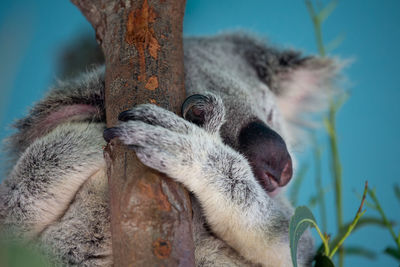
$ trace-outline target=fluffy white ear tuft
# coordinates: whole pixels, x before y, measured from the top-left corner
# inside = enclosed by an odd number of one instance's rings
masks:
[[[329,99],[336,93],[335,86],[340,71],[347,63],[336,59],[328,58],[310,57],[294,68],[286,71],[279,74],[279,86],[278,105],[281,113],[288,122],[293,123],[298,126],[308,126],[312,125],[312,121],[309,117],[310,113],[320,112],[327,108],[329,104]]]

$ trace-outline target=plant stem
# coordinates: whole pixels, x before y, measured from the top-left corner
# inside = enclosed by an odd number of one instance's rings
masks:
[[[333,256],[340,247],[341,249],[341,246],[344,241],[350,234],[354,228],[360,218],[364,215],[365,211],[362,212],[357,214],[353,221],[350,225],[347,231],[340,241],[339,242],[333,249],[329,257],[332,258]]]
[[[327,122],[328,126],[329,141],[331,149],[332,157],[332,168],[334,184],[335,192],[336,209],[337,219],[337,228],[339,232],[343,225],[342,206],[342,172],[339,155],[337,141],[337,137],[335,124],[336,112],[335,104],[333,100],[331,100],[329,113]],[[321,27],[324,19],[326,19],[326,15],[322,21],[320,14],[322,13],[317,14],[312,4],[311,0],[304,0],[313,23],[318,50],[321,56],[325,57],[326,52],[323,40]],[[344,250],[340,248],[339,253],[339,267],[342,267],[344,262]]]
[[[378,212],[379,212],[384,222],[386,227],[389,231],[396,244],[399,251],[400,253],[400,240],[396,235],[392,226],[392,224],[387,218],[378,200],[374,191],[375,190],[368,190],[368,192],[374,203]]]
[[[347,238],[355,227],[357,223],[361,217],[365,212],[366,211],[362,211],[362,207],[363,207],[367,192],[368,188],[368,181],[367,183],[366,181],[364,190],[363,195],[360,206],[357,212],[355,217],[352,222],[349,226],[346,232],[340,240],[332,250],[329,256],[331,259],[333,256],[340,247],[341,249],[341,246],[346,238]]]
[[[324,245],[324,251],[325,255],[329,255],[330,254],[330,250],[329,243],[328,244],[329,236],[328,238],[323,235],[325,234],[323,234],[318,226],[313,220],[308,220],[308,219],[304,221],[306,221],[311,223],[316,229]]]
[[[328,134],[331,151],[331,167],[333,175],[333,180],[335,191],[336,212],[337,220],[337,227],[338,233],[343,226],[343,219],[342,210],[343,212],[342,203],[342,170],[339,156],[337,140],[336,125],[336,111],[334,103],[332,99],[330,106],[330,108],[327,122],[328,130]],[[344,262],[344,250],[340,248],[339,253],[339,266],[342,267]]]
[[[325,56],[326,54],[322,36],[322,32],[321,27],[322,21],[320,21],[310,0],[305,0],[306,5],[310,14],[313,24],[316,40],[318,50],[321,56]]]
[[[320,209],[321,218],[322,222],[322,229],[325,233],[327,230],[327,220],[324,195],[324,191],[322,185],[322,181],[321,160],[321,150],[318,146],[316,137],[317,136],[313,135],[314,144],[315,176],[316,185],[317,191],[317,197]]]
[[[329,128],[328,133],[332,156],[332,160],[331,164],[333,175],[334,180],[335,196],[337,216],[338,231],[342,227],[343,223],[342,206],[342,170],[339,156],[337,140],[336,125],[336,110],[333,101],[331,101],[328,120]]]

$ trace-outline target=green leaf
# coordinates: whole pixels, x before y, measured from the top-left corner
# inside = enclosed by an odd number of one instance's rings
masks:
[[[315,258],[315,262],[314,267],[334,267],[334,265],[330,258],[328,256],[319,254]]]
[[[316,255],[314,258],[314,261],[316,257],[321,254],[322,255],[324,255],[324,245],[323,243],[317,248]]]
[[[338,0],[333,0],[327,4],[321,11],[317,16],[320,22],[321,22],[325,21],[330,14],[334,11],[338,3]]]
[[[396,198],[397,196],[398,201],[400,201],[400,186],[397,184],[395,184],[394,187],[394,191]]]
[[[300,238],[306,229],[310,226],[316,225],[315,218],[312,213],[306,206],[300,206],[296,208],[294,215],[291,218],[289,226],[289,230],[290,246],[292,261],[294,267],[297,267],[297,245]]]
[[[345,35],[343,34],[341,34],[336,37],[336,38],[329,42],[326,46],[326,50],[328,53],[331,52],[340,46],[340,45],[345,39]]]
[[[376,253],[373,251],[362,247],[354,246],[345,246],[344,249],[345,253],[349,255],[352,255],[364,257],[369,259],[372,260],[376,258]]]
[[[400,260],[400,251],[394,247],[388,247],[384,250],[384,254],[385,253],[397,259],[398,260]]]

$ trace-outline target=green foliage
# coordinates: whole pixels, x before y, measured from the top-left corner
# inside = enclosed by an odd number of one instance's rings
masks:
[[[334,50],[338,47],[339,47],[341,43],[345,40],[345,35],[343,34],[338,35],[335,39],[334,39],[327,44],[325,49],[328,53]]]
[[[375,190],[368,190],[368,193],[371,198],[373,202],[374,208],[377,210],[381,217],[385,227],[389,232],[396,245],[396,247],[387,247],[384,251],[386,254],[396,259],[400,262],[400,231],[396,236],[396,234],[393,228],[393,224],[389,221],[380,204],[376,195]],[[395,194],[396,192],[396,186],[395,188]]]
[[[328,256],[320,254],[316,254],[318,255],[315,258],[315,262],[314,267],[334,267],[334,265],[330,258]]]
[[[320,235],[323,235],[319,229],[315,219],[311,211],[305,206],[300,206],[296,208],[295,212],[290,221],[289,228],[290,247],[293,266],[297,267],[297,245],[299,240],[301,236],[304,232],[309,226],[314,226],[317,230]],[[320,237],[324,240],[323,236]]]
[[[391,256],[400,261],[400,253],[398,249],[394,247],[388,247],[384,250],[384,254],[385,253]]]
[[[322,165],[321,160],[322,150],[320,146],[318,144],[315,134],[313,135],[314,151],[313,151],[315,166],[315,178],[317,193],[315,197],[316,204],[317,203],[319,203],[320,212],[322,223],[322,229],[326,231],[327,227],[327,218],[325,206],[325,200],[324,196],[327,191],[323,188],[322,181]],[[310,205],[312,205],[312,199],[310,199]]]
[[[344,102],[344,98],[340,98],[338,99],[331,99],[329,111],[327,116],[324,121],[328,136],[331,154],[331,166],[334,189],[334,194],[335,196],[337,225],[338,231],[343,227],[343,216],[342,193],[342,168],[340,160],[338,146],[336,128],[336,114]],[[313,23],[316,39],[318,49],[321,56],[326,56],[326,49],[323,41],[322,32],[322,24],[336,8],[338,1],[334,0],[330,1],[325,7],[314,5],[311,0],[304,0]],[[323,196],[321,181],[317,180],[319,201],[322,201],[320,207],[323,220],[323,226],[326,230],[326,218],[325,203]],[[341,248],[339,255],[339,266],[343,266],[344,252]],[[315,156],[320,157],[320,154]],[[339,44],[339,41],[335,42]]]
[[[28,245],[13,241],[7,241],[9,242],[2,241],[0,244],[0,266],[13,267],[37,267],[50,266],[50,262],[48,258],[43,255],[38,249]]]
[[[376,226],[380,227],[385,228],[386,226],[385,222],[380,218],[374,217],[362,217],[364,218],[360,218],[357,224],[354,228],[353,231],[360,229],[367,226]],[[330,243],[334,246],[339,243],[341,237],[344,236],[351,223],[349,223],[351,222],[344,224],[342,228],[339,231],[337,235]]]
[[[360,206],[353,220],[346,223],[343,221],[342,198],[342,168],[338,146],[338,141],[336,127],[336,116],[341,107],[348,97],[346,93],[331,99],[329,110],[324,121],[326,131],[329,143],[330,153],[330,159],[332,182],[335,199],[336,209],[336,219],[337,233],[335,237],[330,240],[330,236],[325,233],[322,234],[311,211],[305,207],[297,207],[290,223],[290,242],[292,261],[296,267],[296,257],[297,243],[301,235],[309,225],[315,227],[322,241],[321,245],[314,260],[314,266],[334,266],[332,259],[334,255],[338,252],[339,256],[338,266],[342,267],[345,254],[354,255],[372,259],[376,258],[376,253],[360,246],[346,247],[342,246],[347,237],[355,230],[368,226],[378,226],[387,229],[392,237],[396,246],[387,247],[384,252],[388,255],[396,259],[400,262],[400,232],[396,235],[393,226],[393,222],[389,221],[380,204],[374,190],[369,190],[366,183]],[[313,23],[318,50],[321,56],[326,56],[326,51],[330,51],[338,46],[344,40],[344,35],[339,36],[335,39],[327,46],[324,45],[322,33],[322,24],[337,7],[338,1],[333,0],[324,6],[317,0],[314,3],[310,0],[304,0]],[[321,150],[314,134],[314,145],[315,177],[317,193],[310,198],[309,205],[312,206],[318,205],[320,209],[323,230],[327,230],[326,219],[326,210],[324,197],[328,190],[322,186],[321,167]],[[365,202],[365,205],[378,212],[381,217],[376,217],[372,216],[361,218],[365,212],[362,208]],[[393,185],[394,193],[400,203],[400,189],[399,185]],[[299,184],[295,187],[293,199],[297,200],[296,190],[298,191]],[[366,201],[367,192],[372,201]],[[301,173],[302,181],[305,175],[304,171]]]
[[[289,229],[289,233],[290,245],[292,260],[294,267],[297,267],[297,244],[301,236],[307,228],[307,227],[311,226],[315,227],[323,243],[323,250],[321,249],[318,250],[317,255],[315,259],[315,266],[334,266],[331,260],[335,254],[337,250],[341,247],[343,243],[355,228],[358,222],[365,212],[362,209],[367,193],[368,183],[366,183],[363,195],[360,206],[353,221],[349,224],[345,232],[337,237],[338,241],[329,245],[330,236],[322,234],[312,213],[307,207],[303,206],[297,207],[294,214],[290,220]],[[358,252],[362,252],[364,250],[358,249]]]

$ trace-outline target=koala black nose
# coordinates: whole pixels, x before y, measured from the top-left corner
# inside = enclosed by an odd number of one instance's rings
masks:
[[[286,185],[290,181],[293,172],[292,167],[292,161],[284,141],[280,135],[274,131],[261,121],[255,121],[242,128],[239,135],[239,149],[248,159],[253,169],[254,174],[259,182],[264,188],[270,196],[274,196],[278,191],[277,189]]]

